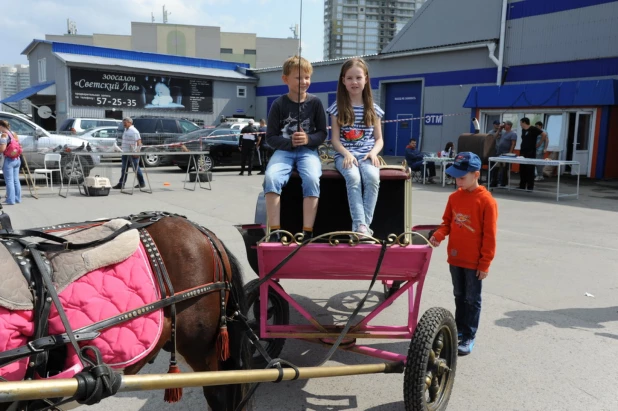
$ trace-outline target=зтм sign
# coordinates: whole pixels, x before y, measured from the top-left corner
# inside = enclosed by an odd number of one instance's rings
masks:
[[[443,114],[441,113],[438,113],[434,114],[425,114],[425,119],[424,124],[429,126],[430,125],[442,125],[443,123]]]

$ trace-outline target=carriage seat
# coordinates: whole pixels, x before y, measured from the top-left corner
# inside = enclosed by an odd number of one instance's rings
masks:
[[[46,257],[51,263],[53,271],[53,276],[58,294],[70,284],[89,272],[124,261],[137,251],[140,242],[138,230],[130,230],[101,245],[86,250],[68,251],[56,253],[46,253]],[[0,285],[0,305],[10,310],[28,310],[33,309],[32,295],[28,287],[28,283],[22,270],[27,269],[36,264],[23,251],[15,241],[3,240],[0,247]],[[83,243],[103,239],[125,225],[130,224],[127,220],[117,219],[85,230],[81,229],[65,235],[59,234],[69,241],[75,243]]]
[[[374,231],[374,236],[378,238],[386,238],[391,234],[400,234],[409,229],[405,227],[405,193],[410,177],[406,168],[399,166],[382,166],[380,170],[380,188],[373,220],[371,227]],[[352,224],[348,202],[346,185],[343,177],[334,167],[334,163],[323,165],[320,183],[320,199],[314,229],[314,236],[335,231],[350,231]],[[292,232],[302,232],[302,195],[301,180],[297,172],[293,172],[288,184],[284,187],[281,197],[281,226]]]

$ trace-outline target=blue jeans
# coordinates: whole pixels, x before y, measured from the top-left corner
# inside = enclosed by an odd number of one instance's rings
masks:
[[[348,200],[353,224],[352,231],[358,232],[359,226],[364,224],[368,229],[372,221],[375,208],[377,202],[380,180],[380,175],[379,168],[375,167],[369,159],[362,161],[362,159],[366,155],[356,155],[359,166],[354,165],[347,169],[343,167],[344,158],[338,154],[335,158],[335,164],[337,169],[343,176],[346,182]]]
[[[317,152],[305,147],[298,147],[290,151],[282,150],[276,150],[272,156],[268,164],[265,175],[264,186],[264,191],[266,194],[271,193],[281,194],[282,189],[287,183],[294,167],[296,167],[302,181],[303,197],[319,197],[320,193],[321,162]]]
[[[121,170],[121,175],[119,183],[123,186],[125,185],[128,175],[129,158],[132,166],[134,170],[136,170],[138,181],[141,186],[145,184],[142,172],[139,166],[139,158],[134,158],[130,156],[123,155],[121,161],[122,159]]]
[[[21,203],[21,186],[19,178],[19,171],[21,163],[20,158],[13,159],[5,157],[2,169],[6,186],[6,203],[10,204]]]
[[[458,331],[464,338],[475,338],[479,326],[482,298],[481,300],[482,281],[476,277],[477,269],[467,269],[450,265],[450,270],[452,279],[456,310],[455,313],[455,319]]]
[[[543,177],[543,168],[546,166],[542,165],[538,165],[535,169],[535,175],[538,177]],[[537,151],[536,154],[536,158],[539,159],[544,159],[544,150],[540,151]]]

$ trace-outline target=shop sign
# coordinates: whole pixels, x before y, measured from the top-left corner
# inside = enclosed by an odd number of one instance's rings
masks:
[[[208,80],[173,77],[165,75],[150,75],[104,71],[89,70],[77,68],[71,68],[71,105],[76,106],[83,106],[113,108],[131,108],[213,113],[213,92],[212,81]]]
[[[442,113],[439,113],[435,114],[426,114],[425,117],[424,124],[428,126],[431,125],[442,125],[443,123],[443,115]]]

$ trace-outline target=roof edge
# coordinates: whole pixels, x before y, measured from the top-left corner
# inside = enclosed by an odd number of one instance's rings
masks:
[[[358,57],[368,61],[375,60],[379,60],[387,58],[392,58],[403,57],[415,54],[425,54],[455,51],[458,49],[466,50],[465,49],[486,47],[490,43],[495,43],[499,39],[488,39],[471,42],[457,43],[452,44],[414,49],[384,53],[356,56],[352,56],[334,59],[312,62],[311,63],[313,67],[325,66],[333,63],[346,61],[351,58]],[[283,66],[273,66],[275,67],[259,68],[255,69],[251,68],[245,70],[248,72],[256,74],[281,70]]]
[[[370,55],[352,56],[333,59],[327,60],[323,60],[311,62],[312,67],[329,65],[329,64],[334,62],[341,61],[342,62],[352,58],[362,58],[365,60],[373,60],[379,56],[379,54],[368,54]],[[256,73],[278,71],[282,69],[283,65],[279,66],[275,66],[262,68],[250,68],[246,70],[249,72]]]
[[[33,39],[26,47],[21,53],[21,55],[26,55],[26,56],[40,44],[42,43],[49,44],[53,44],[53,42],[48,40],[34,39]]]
[[[433,46],[413,49],[380,53],[380,56],[384,58],[391,58],[413,54],[424,54],[446,52],[453,51],[457,51],[458,48],[463,50],[471,48],[479,48],[484,47],[491,43],[495,43],[500,39],[494,38],[492,39],[479,40],[470,42],[455,43],[437,46]]]
[[[108,70],[137,70],[141,73],[147,73],[151,72],[160,73],[165,73],[168,75],[172,75],[188,77],[195,76],[210,78],[233,78],[238,81],[247,82],[253,82],[257,80],[255,76],[242,72],[242,70],[227,70],[214,67],[206,67],[184,66],[176,64],[160,62],[162,63],[152,63],[175,67],[173,68],[161,68],[155,69],[147,67],[137,67],[129,62],[149,64],[150,62],[145,61],[121,59],[112,57],[93,56],[58,52],[52,52],[53,55],[69,68],[98,69],[101,63],[82,61],[77,61],[71,60],[69,56],[79,56],[88,58],[120,60],[127,62],[127,65],[107,63]],[[184,68],[191,69],[219,70],[224,73],[235,73],[243,77],[238,78],[234,77],[229,77],[224,74],[210,74],[188,73],[181,71]]]

